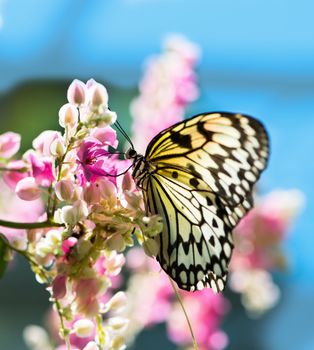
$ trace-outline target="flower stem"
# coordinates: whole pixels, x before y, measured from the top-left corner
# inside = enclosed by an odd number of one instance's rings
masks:
[[[0,167],[0,172],[18,172],[23,173],[28,171],[29,169],[25,167],[26,168],[10,168]]]
[[[30,223],[16,222],[8,221],[0,219],[0,226],[9,227],[7,228],[26,229],[46,228],[53,227],[61,227],[65,225],[63,224],[57,223],[50,220],[49,220],[42,222],[34,222]]]
[[[198,346],[197,343],[193,330],[192,326],[185,308],[183,302],[182,298],[179,292],[177,287],[171,278],[169,277],[170,282],[173,289],[175,293],[177,299],[182,309],[187,322],[192,339],[194,350],[198,350]]]

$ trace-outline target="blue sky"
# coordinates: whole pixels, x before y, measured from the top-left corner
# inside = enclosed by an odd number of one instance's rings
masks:
[[[0,89],[4,89],[18,81],[31,77],[60,77],[77,75],[86,76],[96,75],[125,85],[134,83],[143,61],[148,55],[159,51],[161,39],[169,32],[180,32],[201,45],[203,52],[202,69],[206,70],[255,75],[289,76],[304,79],[314,78],[314,35],[313,24],[314,2],[310,0],[221,0],[196,0],[192,1],[176,0],[92,0],[87,2],[80,0],[45,0],[44,4],[39,0],[2,0],[1,8],[3,23],[0,33],[0,70],[1,76]]]

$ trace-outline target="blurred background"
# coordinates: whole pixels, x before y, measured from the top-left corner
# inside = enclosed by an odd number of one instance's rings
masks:
[[[129,107],[131,101],[138,93],[137,85],[141,77],[144,62],[149,56],[160,52],[162,40],[168,33],[181,33],[201,47],[202,56],[197,70],[201,96],[189,109],[188,115],[205,111],[220,110],[246,113],[261,119],[268,129],[271,137],[271,161],[261,183],[261,189],[265,192],[279,188],[289,189],[296,188],[305,193],[306,205],[284,243],[284,249],[289,261],[288,271],[274,276],[282,294],[279,304],[262,318],[255,320],[248,319],[240,307],[235,306],[225,320],[223,327],[229,337],[229,349],[253,350],[314,349],[313,315],[314,309],[314,260],[313,256],[314,170],[313,153],[314,145],[314,3],[310,0],[225,0],[221,1],[207,0],[181,1],[177,0],[113,0],[109,1],[55,0],[27,0],[0,0],[0,133],[10,130],[22,133],[22,150],[30,148],[32,139],[45,129],[58,129],[57,113],[61,105],[65,103],[67,86],[75,78],[85,81],[92,77],[108,87],[110,108],[118,113],[120,121],[129,132],[131,123]],[[48,293],[35,281],[26,263],[18,259],[4,279],[0,280],[0,349],[26,349],[22,339],[22,330],[29,323],[41,324],[48,304]],[[136,344],[135,349],[174,349],[166,340],[162,329],[157,328],[140,337]]]

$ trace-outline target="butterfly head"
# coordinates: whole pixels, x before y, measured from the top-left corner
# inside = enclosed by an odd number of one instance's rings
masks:
[[[130,147],[132,148],[129,148],[125,154],[125,159],[135,160],[138,156],[138,155],[134,148]]]

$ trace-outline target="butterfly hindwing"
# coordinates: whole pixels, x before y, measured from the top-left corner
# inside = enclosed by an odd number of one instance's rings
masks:
[[[261,123],[255,119],[241,114],[221,113],[210,113],[198,115],[175,125],[159,133],[149,144],[144,159],[149,168],[143,179],[144,200],[148,214],[158,214],[163,218],[164,226],[163,232],[157,238],[160,248],[157,258],[164,270],[176,281],[181,289],[194,290],[210,287],[216,291],[221,291],[224,287],[233,246],[232,239],[232,230],[242,217],[253,206],[252,187],[258,179],[268,160],[268,137]]]
[[[153,175],[149,181],[147,191],[144,196],[150,213],[157,213],[163,218],[164,228],[162,234],[157,237],[160,248],[157,258],[163,268],[177,283],[180,288],[187,290],[201,289],[205,287],[211,287],[218,292],[223,289],[231,252],[233,247],[231,230],[219,216],[228,216],[223,208],[219,209],[213,204],[217,198],[214,194],[205,190],[191,190],[181,183],[160,175]],[[188,173],[181,176],[190,176]]]

